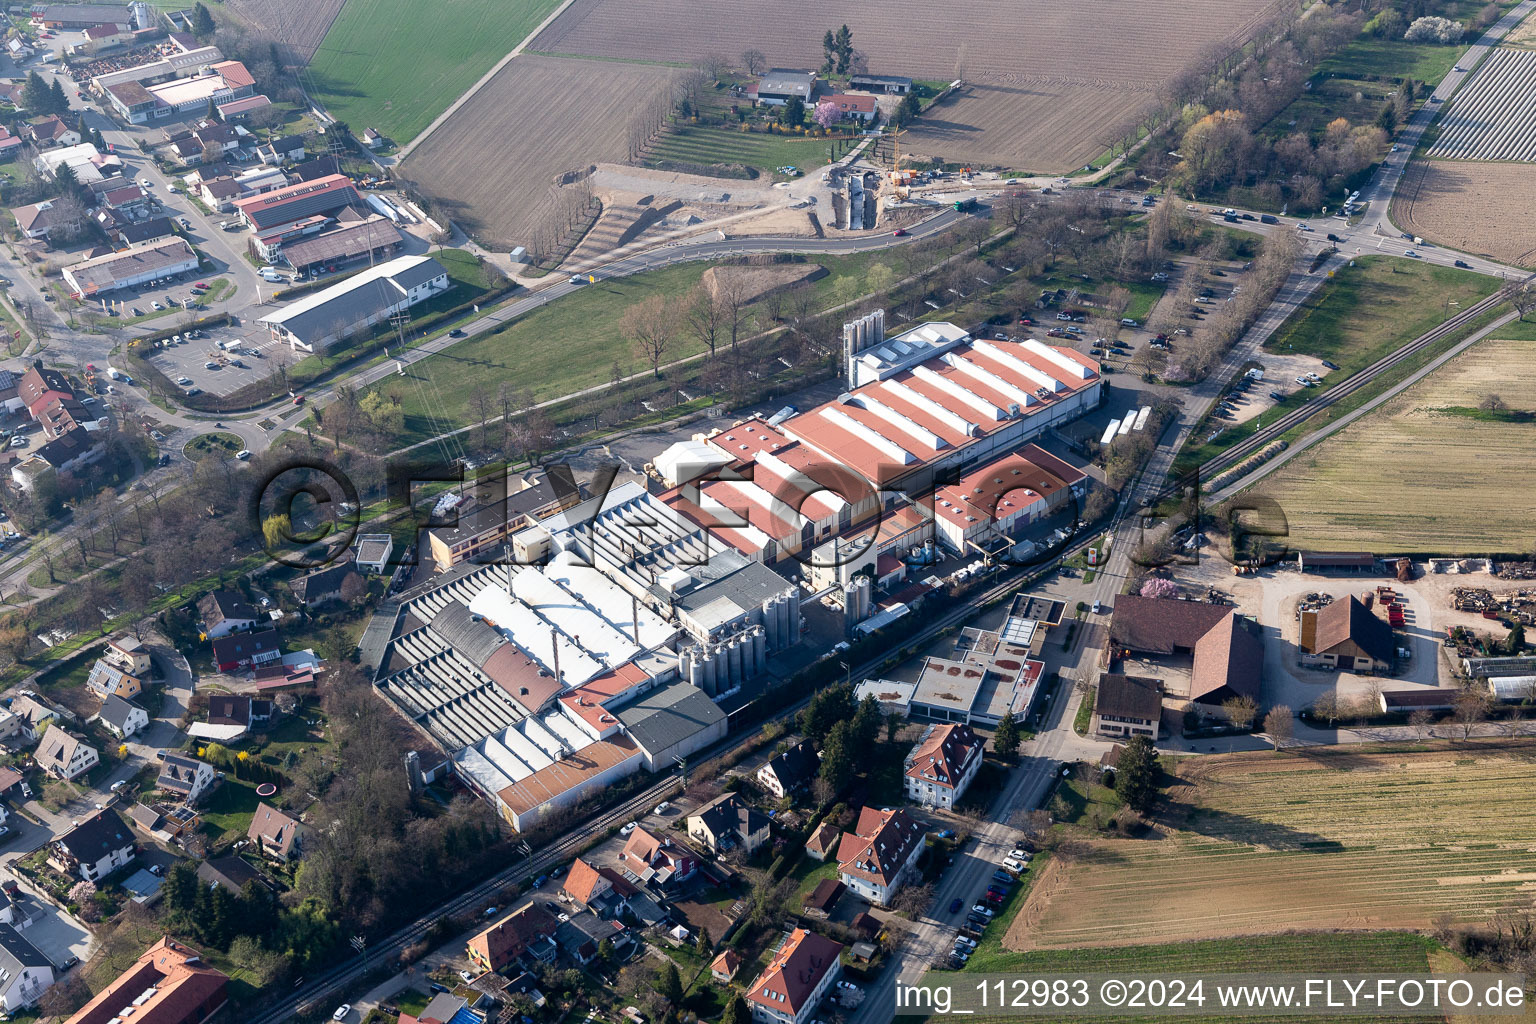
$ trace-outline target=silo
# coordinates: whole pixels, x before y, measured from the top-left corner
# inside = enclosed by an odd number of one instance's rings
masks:
[[[685,647],[679,649],[677,653],[678,659],[678,669],[680,677],[685,679],[688,678],[691,659],[691,650]]]
[[[702,652],[697,646],[689,650],[689,669],[688,680],[690,684],[697,688],[702,688],[703,676],[703,667],[701,662]]]
[[[700,662],[702,671],[700,688],[707,694],[713,696],[718,692],[716,686],[717,660],[711,650],[705,647]]]
[[[742,639],[738,636],[731,640],[727,648],[730,677],[729,688],[738,686],[744,681],[742,661]]]
[[[791,632],[791,628],[789,602],[782,592],[776,600],[780,632],[780,642],[782,647],[793,646],[794,636]]]
[[[766,631],[768,647],[775,650],[779,648],[780,623],[775,597],[764,601],[761,608],[762,616],[762,628]]]
[[[868,577],[860,577],[861,621],[872,614],[873,583]]]
[[[767,649],[765,633],[762,627],[755,627],[751,632],[753,659],[752,657],[753,675],[759,674],[765,670]]]

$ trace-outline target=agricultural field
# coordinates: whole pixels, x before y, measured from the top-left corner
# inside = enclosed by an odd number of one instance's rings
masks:
[[[1452,98],[1438,123],[1439,136],[1427,152],[1431,158],[1466,160],[1505,160],[1536,161],[1536,50],[1500,47],[1490,52],[1473,74],[1471,81],[1461,87]]]
[[[969,87],[919,122],[909,138],[913,152],[1020,170],[1065,171],[1102,153],[1117,130],[1131,126],[1142,108],[1156,98],[1158,86],[1213,43],[1245,36],[1274,5],[1268,0],[1245,0],[1232,4],[1115,0],[1089,5],[1063,5],[1027,0],[1000,19],[995,5],[981,0],[958,0],[939,11],[921,0],[855,0],[832,13],[812,0],[789,0],[770,9],[757,5],[717,5],[706,23],[689,0],[576,0],[531,45],[542,52],[691,63],[714,52],[733,60],[747,45],[763,50],[772,66],[816,68],[822,61],[821,40],[825,30],[846,21],[871,71],[929,80],[963,79]]]
[[[669,127],[658,136],[645,151],[644,163],[651,167],[665,166],[669,163],[684,163],[700,165],[739,165],[769,176],[779,166],[792,165],[807,173],[829,162],[830,140],[761,133],[746,133],[723,127],[682,125]]]
[[[1050,859],[1002,941],[1006,949],[1020,951],[1189,942],[1296,931],[1383,931],[1426,928],[1443,913],[1460,922],[1480,921],[1505,906],[1530,907],[1529,884],[1536,879],[1536,850],[1528,840],[1536,826],[1536,809],[1522,796],[1536,780],[1531,744],[1517,741],[1423,750],[1316,749],[1281,757],[1265,752],[1183,760],[1174,770],[1176,780],[1156,817],[1160,828],[1148,839],[1076,838]]]
[[[1394,198],[1392,211],[1393,221],[1404,229],[1446,246],[1520,266],[1536,268],[1536,236],[1529,226],[1536,222],[1536,164],[1433,160],[1416,162]]]
[[[1536,432],[1536,411],[1536,365],[1530,342],[1536,331],[1509,327],[1500,333],[1524,335],[1521,339],[1482,341],[1381,407],[1281,467],[1258,488],[1277,499],[1285,509],[1291,543],[1298,547],[1397,550],[1409,538],[1414,549],[1459,554],[1528,550],[1530,543],[1529,514],[1522,502],[1509,499],[1536,486],[1536,469],[1529,458]],[[1478,409],[1492,395],[1499,396],[1503,411]]]
[[[342,8],[314,53],[306,80],[330,114],[360,132],[370,126],[401,146],[411,141],[479,79],[525,39],[558,4],[557,0],[455,0],[449,9],[412,0],[352,0]],[[298,21],[303,24],[320,15],[309,12],[310,7],[330,7],[336,0],[314,5],[287,0],[288,4],[307,12]],[[542,93],[541,100],[531,104],[525,95],[516,106],[525,110],[543,107]]]
[[[501,249],[528,242],[528,235],[550,209],[555,178],[597,163],[622,161],[628,156],[626,128],[662,92],[669,89],[677,71],[666,66],[562,58],[525,54],[514,59],[408,156],[398,173],[438,200],[437,207],[480,242]]]
[[[342,9],[345,0],[226,0],[225,9],[238,20],[260,28],[279,40],[288,48],[294,61],[302,65],[310,61]],[[370,0],[354,0],[359,6],[368,6]],[[177,2],[174,6],[184,8],[189,5]]]

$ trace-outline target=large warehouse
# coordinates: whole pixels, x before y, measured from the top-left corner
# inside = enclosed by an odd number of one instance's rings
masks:
[[[448,290],[452,286],[446,270],[435,260],[426,256],[406,255],[365,270],[337,284],[305,296],[257,322],[268,328],[273,339],[305,352],[323,350],[399,312]]]
[[[197,255],[190,244],[181,237],[169,240],[138,246],[86,260],[63,270],[63,277],[75,294],[84,297],[158,281],[186,272],[195,271],[199,264]]]

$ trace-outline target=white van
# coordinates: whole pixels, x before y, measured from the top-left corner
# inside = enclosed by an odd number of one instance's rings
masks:
[[[274,283],[283,282],[287,280],[273,267],[268,266],[260,268],[259,273],[264,280]]]

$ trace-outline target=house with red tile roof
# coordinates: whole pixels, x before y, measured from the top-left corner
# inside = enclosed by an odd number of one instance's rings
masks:
[[[127,970],[69,1018],[67,1024],[110,1024],[121,1019],[124,1007],[132,1007],[134,1024],[200,1024],[211,1017],[225,1005],[228,976],[202,962],[199,951],[164,937],[149,949]]]
[[[471,962],[484,971],[499,971],[525,953],[546,961],[553,958],[556,952],[554,940],[559,921],[539,904],[530,903],[468,940],[466,952]]]
[[[803,1024],[812,1017],[823,996],[841,976],[841,944],[813,932],[797,928],[774,954],[766,968],[753,982],[745,996],[754,1020],[762,1024]]]
[[[950,809],[956,805],[976,775],[984,759],[984,743],[967,725],[963,724],[931,725],[905,760],[905,788],[909,799],[925,807]]]
[[[613,868],[595,866],[578,856],[573,862],[567,875],[562,884],[562,889],[578,904],[602,915],[614,916],[623,909],[626,900],[639,891]]]
[[[916,871],[916,862],[924,846],[922,826],[902,808],[881,810],[867,807],[862,810],[854,832],[842,834],[838,849],[839,879],[857,894],[880,906],[888,906],[892,897]]]
[[[668,837],[660,837],[640,827],[635,827],[619,857],[625,876],[633,875],[635,882],[662,892],[667,891],[691,878],[699,867],[700,859],[693,851]]]

